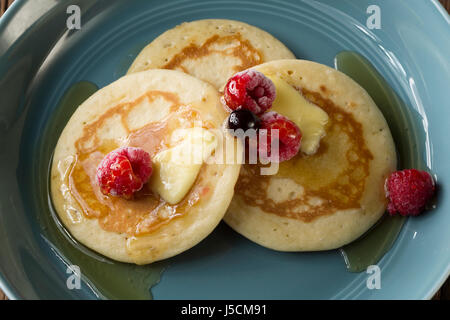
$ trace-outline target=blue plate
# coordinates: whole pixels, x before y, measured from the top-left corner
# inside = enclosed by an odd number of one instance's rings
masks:
[[[96,297],[88,278],[80,290],[68,290],[66,284],[68,262],[60,244],[49,239],[44,221],[48,218],[48,204],[42,198],[48,166],[48,155],[65,123],[57,123],[52,129],[53,139],[48,139],[48,123],[55,114],[63,111],[57,109],[58,101],[72,84],[82,80],[91,81],[102,87],[122,76],[139,50],[162,32],[184,21],[208,18],[228,18],[243,21],[267,30],[283,42],[300,58],[312,60],[332,66],[335,55],[342,50],[353,50],[367,57],[385,78],[420,121],[419,143],[415,149],[438,179],[440,186],[438,208],[420,217],[407,220],[394,246],[379,263],[381,270],[381,290],[369,290],[366,285],[367,273],[348,273],[338,251],[315,253],[281,253],[268,250],[249,242],[223,225],[198,246],[173,259],[152,291],[156,299],[181,298],[385,299],[429,299],[450,274],[450,195],[448,189],[450,178],[448,129],[450,125],[449,91],[450,75],[450,18],[437,1],[376,1],[381,11],[381,29],[370,29],[366,26],[367,10],[374,0],[358,0],[278,1],[274,0],[246,1],[221,0],[213,1],[124,0],[106,1],[73,0],[65,1],[44,0],[38,1],[17,0],[0,21],[0,257],[1,287],[10,298],[43,298],[88,299]],[[80,31],[66,30],[66,7],[77,3],[82,9],[82,27]]]

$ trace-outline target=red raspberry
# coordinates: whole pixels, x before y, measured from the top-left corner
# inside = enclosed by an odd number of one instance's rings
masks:
[[[435,187],[434,181],[430,174],[424,171],[419,171],[415,169],[408,169],[406,170],[398,171],[391,174],[385,182],[386,197],[391,201],[388,205],[388,212],[392,215],[398,213],[404,216],[410,215],[415,216],[420,214],[424,210],[427,203],[432,197],[434,193]]]
[[[103,194],[109,194],[113,196],[121,196],[128,199],[132,197],[135,192],[139,191],[148,180],[152,172],[152,164],[149,153],[139,148],[129,147],[123,147],[108,153],[98,166],[97,171],[97,181]]]
[[[260,117],[261,123],[260,129],[267,129],[267,139],[262,138],[258,146],[259,149],[267,149],[267,156],[270,157],[275,150],[272,150],[272,143],[275,138],[271,130],[278,129],[279,137],[279,160],[280,162],[288,160],[294,157],[298,153],[300,148],[302,135],[300,130],[295,123],[283,116],[275,112],[267,112]]]
[[[255,70],[250,69],[235,74],[235,75],[228,80],[224,90],[224,99],[228,107],[232,110],[236,110],[242,108],[247,109],[258,115],[266,111],[271,107],[276,95],[276,89],[272,81],[263,74]]]

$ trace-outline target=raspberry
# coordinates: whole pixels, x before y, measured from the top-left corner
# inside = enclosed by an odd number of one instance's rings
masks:
[[[300,130],[296,124],[285,117],[275,112],[267,112],[260,117],[261,123],[261,129],[267,129],[267,139],[261,138],[260,136],[260,142],[258,148],[267,150],[267,156],[270,157],[275,150],[272,150],[272,144],[275,138],[271,130],[278,129],[279,137],[279,160],[280,162],[288,160],[294,157],[299,152],[302,135]]]
[[[398,171],[391,174],[385,182],[386,197],[391,201],[388,205],[388,212],[392,215],[398,213],[404,216],[410,215],[415,216],[419,215],[424,210],[426,205],[433,195],[435,190],[435,186],[434,181],[430,174],[424,171],[419,171],[415,169],[408,169],[406,170]]]
[[[98,166],[97,171],[97,181],[103,194],[115,196],[121,196],[127,199],[131,198],[135,192],[139,191],[148,180],[152,172],[152,163],[149,154],[140,148],[128,147],[123,147],[108,153]]]
[[[236,110],[241,108],[250,110],[252,112],[256,115],[263,113],[271,107],[276,95],[276,89],[272,81],[260,72],[250,69],[238,73],[229,79],[224,90],[224,99],[228,107],[232,110]]]

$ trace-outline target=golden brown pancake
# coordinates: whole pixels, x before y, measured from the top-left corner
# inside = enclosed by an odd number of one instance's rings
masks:
[[[179,70],[192,75],[215,86],[218,90],[222,90],[227,80],[235,73],[251,67],[268,61],[280,59],[291,59],[295,58],[288,48],[278,40],[268,33],[258,28],[245,23],[231,20],[208,19],[184,23],[163,33],[142,50],[129,69],[128,73],[132,73],[155,68]]]
[[[383,189],[385,179],[396,167],[396,153],[392,137],[384,117],[366,91],[350,78],[334,69],[313,62],[300,60],[281,60],[267,63],[254,67],[265,74],[280,77],[294,88],[308,100],[323,109],[329,116],[325,137],[321,140],[319,150],[310,156],[300,153],[291,160],[281,163],[277,175],[261,176],[258,165],[244,165],[235,188],[235,195],[224,219],[232,228],[249,239],[266,247],[282,251],[311,251],[337,248],[358,238],[374,224],[385,211],[387,205]]]
[[[147,184],[129,200],[102,194],[96,180],[96,168],[105,155],[118,147],[127,146],[143,148],[154,159],[155,155],[174,146],[171,137],[175,129],[189,129],[201,120],[204,130],[221,129],[226,114],[221,105],[217,90],[209,84],[181,72],[168,70],[151,70],[126,76],[99,91],[78,107],[63,131],[56,146],[51,173],[51,192],[53,203],[60,218],[73,237],[88,247],[114,260],[144,264],[170,257],[190,248],[207,236],[221,220],[231,200],[240,165],[203,163],[194,183],[182,200],[174,204],[167,202]],[[233,141],[230,136],[224,138]]]

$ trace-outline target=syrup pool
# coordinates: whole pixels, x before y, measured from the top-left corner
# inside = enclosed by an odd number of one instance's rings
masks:
[[[353,79],[367,91],[381,111],[386,119],[394,139],[398,157],[398,169],[415,168],[426,171],[427,167],[418,150],[420,143],[418,135],[420,130],[408,108],[386,81],[368,60],[356,52],[345,51],[338,54],[335,58],[335,68]],[[345,261],[348,270],[352,272],[361,272],[366,270],[368,266],[376,264],[390,250],[398,236],[405,221],[405,217],[399,216],[391,216],[386,213],[379,222],[360,238],[340,249]]]
[[[88,286],[99,298],[108,299],[152,299],[151,287],[159,282],[161,275],[168,262],[159,262],[148,265],[141,266],[113,261],[96,253],[80,244],[68,233],[59,220],[50,200],[50,181],[48,177],[46,189],[48,196],[48,206],[50,214],[44,216],[40,221],[45,231],[45,236],[50,243],[54,244],[54,249],[66,264],[79,266],[83,281],[82,286]],[[92,82],[82,81],[71,86],[61,99],[48,125],[44,138],[48,145],[55,145],[60,133],[69,119],[78,106],[99,89]],[[46,174],[50,177],[51,160]]]

